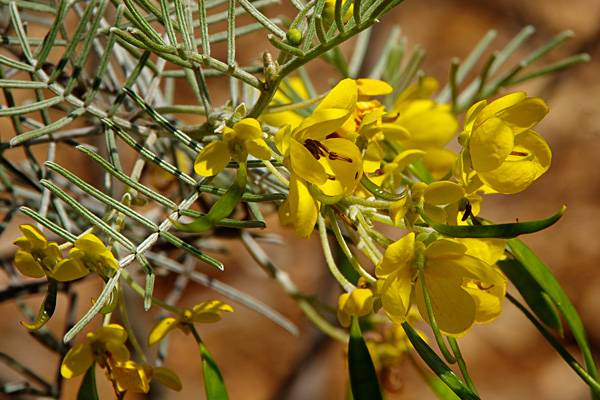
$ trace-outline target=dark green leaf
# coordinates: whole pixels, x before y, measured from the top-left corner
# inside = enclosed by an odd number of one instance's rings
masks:
[[[543,220],[532,221],[501,224],[483,225],[469,225],[465,226],[451,225],[447,225],[434,222],[428,218],[422,208],[419,208],[419,212],[424,221],[437,231],[447,236],[462,238],[513,238],[523,234],[533,233],[549,227],[558,221],[563,216],[567,206],[563,206],[561,210],[551,217]]]
[[[424,361],[443,382],[455,393],[463,400],[470,400],[479,399],[479,397],[470,390],[427,344],[411,326],[405,321],[402,325],[410,341],[415,349]]]
[[[549,327],[559,331],[562,336],[562,326],[559,314],[555,306],[536,281],[532,277],[525,267],[516,259],[510,257],[505,260],[498,261],[497,265],[507,277],[515,286],[534,314],[545,324]]]
[[[87,371],[78,392],[77,400],[100,400],[97,392],[96,380],[95,375],[96,364],[94,362]]]
[[[198,344],[202,359],[202,366],[204,383],[206,394],[208,400],[228,400],[229,398],[223,378],[216,362],[209,352],[204,343],[200,340]]]
[[[589,345],[583,324],[576,310],[561,286],[552,273],[533,251],[519,239],[512,239],[508,241],[508,245],[514,256],[522,265],[557,307],[559,311],[563,316],[582,352],[585,365],[589,374],[597,381],[598,379],[598,374]]]
[[[367,347],[362,334],[357,317],[352,317],[352,321],[350,335],[348,351],[348,361],[351,387],[354,400],[373,400],[382,399],[382,397],[376,372]]]

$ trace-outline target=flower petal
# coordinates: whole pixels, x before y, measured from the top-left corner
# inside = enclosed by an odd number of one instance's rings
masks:
[[[386,250],[382,259],[378,264],[376,268],[376,277],[385,277],[404,265],[409,263],[414,256],[414,246],[415,236],[414,232],[410,232],[399,240],[389,245]]]
[[[424,192],[424,201],[429,204],[434,205],[443,205],[457,202],[463,198],[465,194],[465,191],[463,187],[451,181],[437,181],[439,182],[434,182],[428,185]]]
[[[264,160],[269,160],[271,157],[271,150],[263,138],[259,138],[252,140],[248,140],[244,142],[245,147],[249,154],[259,159]]]
[[[102,241],[93,234],[89,233],[77,239],[74,244],[75,248],[84,251],[88,256],[95,255],[99,255],[106,251],[106,247]]]
[[[81,375],[86,372],[93,363],[94,360],[90,345],[78,344],[69,350],[62,362],[61,367],[61,374],[64,378],[69,379]]]
[[[318,185],[322,185],[327,181],[327,177],[325,169],[317,160],[307,148],[298,141],[294,139],[290,139],[290,157],[292,170],[300,177],[304,180]]]
[[[442,333],[448,336],[459,338],[465,335],[471,328],[475,320],[476,310],[475,301],[466,291],[461,288],[462,280],[459,276],[453,275],[445,275],[442,268],[436,269],[427,266],[425,276],[427,288],[431,301],[434,315],[439,328]],[[425,303],[421,280],[419,279],[415,284],[415,300],[421,315],[425,321],[429,323],[429,319]]]
[[[45,236],[41,230],[37,226],[29,224],[24,224],[19,226],[20,230],[31,244],[34,249],[41,249],[45,248],[47,244],[47,240]]]
[[[176,391],[181,391],[182,387],[181,380],[175,372],[168,368],[160,366],[152,368],[152,379],[154,379],[170,389]]]
[[[14,259],[16,268],[24,275],[33,278],[42,278],[46,275],[42,267],[38,261],[29,253],[20,249],[16,253]]]
[[[501,120],[497,118],[489,118],[472,132],[469,147],[473,168],[477,171],[485,172],[493,170],[499,167],[506,159],[514,148],[514,135],[510,128]]]
[[[162,340],[173,330],[179,325],[177,319],[171,317],[167,317],[157,322],[151,330],[149,334],[148,342],[149,346],[151,346],[156,343]]]
[[[241,120],[234,125],[233,129],[235,133],[235,138],[241,141],[252,140],[256,139],[263,138],[263,133],[260,124],[256,119],[252,118],[246,118]]]
[[[226,167],[230,160],[229,150],[227,145],[224,141],[215,140],[207,145],[198,155],[194,163],[194,169],[197,174],[203,176],[213,176],[219,173]]]
[[[296,174],[292,174],[290,178],[289,187],[289,197],[288,195],[291,216],[293,217],[293,223],[297,237],[302,238],[308,238],[313,231],[317,221],[319,206],[319,202],[312,197],[307,186],[305,181],[296,177]]]
[[[412,288],[411,279],[411,268],[398,268],[386,278],[382,290],[381,301],[385,312],[392,321],[398,324],[400,324],[406,321],[406,317],[410,304],[410,297]]]
[[[63,260],[56,265],[52,273],[52,277],[58,281],[63,282],[72,281],[83,277],[87,275],[90,271],[83,264],[80,260],[67,258],[68,259]]]

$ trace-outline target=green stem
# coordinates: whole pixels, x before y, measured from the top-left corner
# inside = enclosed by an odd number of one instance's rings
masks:
[[[456,339],[452,337],[448,337],[448,341],[453,352],[457,360],[457,363],[460,369],[466,384],[473,393],[478,394],[468,372],[464,358],[463,358],[459,348],[458,343]]]

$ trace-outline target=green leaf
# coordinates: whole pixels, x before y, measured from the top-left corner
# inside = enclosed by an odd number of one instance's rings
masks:
[[[415,349],[424,361],[443,382],[455,393],[463,400],[468,400],[479,399],[479,397],[470,390],[446,364],[442,360],[408,323],[404,322],[402,325],[410,341]]]
[[[508,239],[516,237],[520,235],[532,233],[548,228],[559,220],[566,210],[566,206],[563,206],[560,211],[551,217],[543,220],[532,221],[501,224],[485,225],[469,225],[465,226],[451,225],[447,225],[434,222],[427,217],[422,207],[418,208],[419,213],[426,223],[438,232],[450,237],[467,238],[503,238]]]
[[[354,400],[373,400],[382,399],[382,396],[376,372],[371,358],[360,328],[357,317],[352,317],[349,343],[348,350],[348,361],[351,387]]]
[[[553,302],[522,264],[516,259],[510,257],[505,260],[501,260],[497,262],[498,266],[507,277],[515,286],[534,314],[545,324],[549,327],[558,331],[562,335],[562,326],[559,314]]]
[[[434,375],[427,374],[426,378],[429,386],[438,398],[446,400],[455,400],[460,399],[441,379]]]
[[[564,318],[581,350],[588,373],[598,382],[598,374],[589,345],[583,324],[576,310],[561,286],[552,273],[533,251],[519,239],[509,239],[508,245],[515,258],[532,277],[555,305]]]
[[[96,380],[95,375],[96,364],[94,362],[87,371],[78,392],[77,400],[100,400],[97,392]]]
[[[203,342],[199,339],[198,344],[202,359],[202,366],[204,383],[207,400],[227,400],[229,399],[225,384],[217,363],[211,355]]]

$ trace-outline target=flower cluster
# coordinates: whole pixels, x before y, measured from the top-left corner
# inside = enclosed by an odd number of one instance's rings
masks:
[[[150,388],[149,384],[152,378],[173,390],[180,391],[182,386],[179,377],[171,370],[165,367],[153,367],[147,364],[141,365],[131,360],[129,351],[125,345],[128,336],[126,330],[118,324],[110,324],[99,328],[96,333],[91,332],[87,334],[86,344],[78,344],[71,348],[64,358],[61,367],[61,375],[68,379],[82,375],[96,364],[101,368],[106,370],[107,379],[112,382],[117,393],[128,391],[142,393],[147,393]]]
[[[119,266],[114,256],[94,234],[87,234],[76,240],[67,257],[64,259],[56,242],[49,242],[41,230],[33,225],[27,224],[19,226],[23,235],[13,242],[19,247],[15,256],[15,264],[17,268],[23,275],[34,278],[41,278],[45,276],[52,279],[63,282],[79,279],[85,276],[91,271],[95,272],[106,280],[110,270],[117,270]]]

